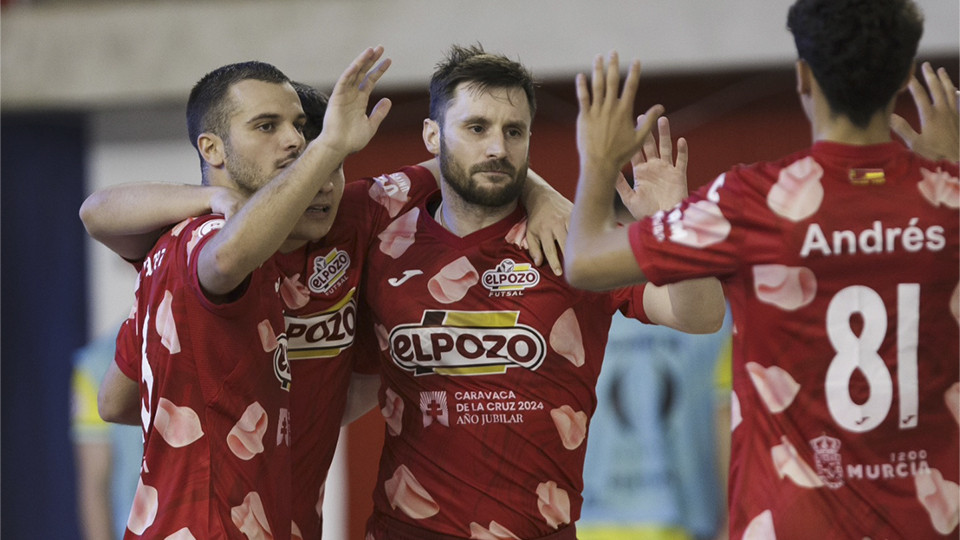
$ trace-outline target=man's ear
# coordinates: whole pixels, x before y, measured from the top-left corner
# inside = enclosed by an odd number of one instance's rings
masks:
[[[440,154],[440,125],[435,121],[429,118],[424,120],[422,136],[427,150],[435,156]]]
[[[204,132],[198,136],[197,143],[198,150],[201,156],[207,164],[213,167],[218,168],[223,166],[225,159],[224,143],[222,139],[218,136],[208,132]]]
[[[809,65],[803,59],[798,59],[795,64],[797,87],[797,93],[802,96],[810,96],[812,86],[811,82],[813,75]]]

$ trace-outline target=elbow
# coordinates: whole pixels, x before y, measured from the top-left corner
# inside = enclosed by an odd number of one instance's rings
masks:
[[[586,290],[590,290],[591,282],[590,273],[582,261],[582,257],[570,256],[566,256],[564,262],[564,266],[563,270],[566,281],[574,288]]]
[[[721,297],[720,302],[705,302],[697,312],[695,317],[689,317],[681,331],[691,334],[710,334],[715,333],[720,330],[723,326],[726,310],[725,304]]]
[[[102,391],[98,393],[97,403],[99,416],[105,421],[112,423],[126,423],[126,418],[125,411],[118,405],[117,401],[112,399]]]
[[[79,210],[79,217],[89,235],[94,238],[98,238],[100,227],[97,221],[97,217],[99,213],[102,198],[96,192],[85,199]]]

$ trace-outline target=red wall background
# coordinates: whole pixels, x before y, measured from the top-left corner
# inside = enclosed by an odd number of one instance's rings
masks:
[[[732,165],[774,159],[810,145],[810,130],[796,97],[793,67],[783,70],[749,71],[642,78],[637,114],[655,103],[663,103],[670,119],[673,137],[686,137],[690,150],[688,179],[691,190],[709,182]],[[537,89],[538,111],[533,123],[530,166],[569,198],[573,199],[578,173],[578,160],[575,142],[576,99],[572,77],[567,81],[545,81]],[[424,92],[392,93],[393,109],[377,135],[367,148],[348,159],[345,168],[348,179],[382,174],[431,158],[422,143],[421,128],[428,111],[428,94]],[[348,427],[347,438],[348,494],[350,521],[347,535],[350,540],[362,540],[365,522],[372,510],[372,494],[384,428],[382,416],[377,409]],[[909,94],[903,94],[898,103],[897,112],[910,120],[917,130],[916,114]],[[957,81],[958,57],[931,59],[934,66],[944,66]]]

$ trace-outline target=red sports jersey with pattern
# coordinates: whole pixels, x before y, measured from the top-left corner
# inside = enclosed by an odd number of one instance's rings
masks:
[[[351,374],[355,371],[376,373],[376,362],[357,363],[367,357],[376,358],[379,353],[369,320],[361,321],[357,314],[362,269],[372,235],[373,213],[380,206],[373,201],[380,191],[370,192],[367,182],[352,182],[346,185],[337,216],[332,228],[324,238],[288,254],[278,254],[273,258],[283,275],[280,291],[284,304],[290,366],[293,381],[291,391],[293,478],[293,510],[294,532],[304,540],[320,539],[322,531],[322,510],[325,482],[337,445]],[[435,190],[436,183],[431,177],[429,187]]]
[[[125,374],[139,383],[144,437],[144,455],[139,482],[125,538],[194,538],[199,539],[286,538],[290,537],[290,448],[289,373],[279,288],[279,274],[269,262],[253,272],[241,296],[226,304],[211,303],[201,290],[196,270],[199,250],[224,225],[220,215],[185,220],[161,238],[141,265],[138,281],[136,308],[118,335],[117,363]]]
[[[620,307],[642,320],[642,286],[605,295],[576,290],[549,271],[544,272],[533,264],[523,244],[527,219],[522,208],[493,225],[460,239],[431,218],[440,198],[436,194],[426,202],[395,208],[368,257],[366,299],[371,309],[382,353],[381,411],[386,420],[385,442],[374,498],[375,512],[368,528],[373,538],[538,538],[559,533],[558,538],[572,538],[581,505],[582,473],[588,423],[596,404],[595,388],[612,314]],[[421,168],[408,168],[393,177],[430,174]]]
[[[660,284],[709,274],[723,280],[734,322],[732,449],[729,493],[731,538],[917,539],[957,537],[958,497],[960,366],[958,315],[960,268],[958,164],[926,161],[896,143],[860,147],[820,141],[810,149],[776,162],[735,167],[676,208],[630,226],[630,240],[638,262],[650,281]]]

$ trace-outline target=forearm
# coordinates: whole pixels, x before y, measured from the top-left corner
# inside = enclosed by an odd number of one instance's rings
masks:
[[[187,218],[210,212],[210,201],[215,189],[207,186],[166,183],[130,183],[109,187],[95,192],[86,199],[80,208],[79,215],[89,235],[124,258],[135,260],[143,258],[166,228]]]
[[[98,394],[98,411],[102,419],[108,422],[132,425],[141,425],[139,384],[128,377],[121,371],[115,362],[111,362],[101,384]]]
[[[200,252],[198,272],[201,284],[208,293],[220,295],[229,293],[242,283],[246,277],[279,249],[314,198],[338,169],[346,154],[327,144],[323,135],[311,143],[295,162],[253,194],[244,206],[225,224],[223,228]]]
[[[608,290],[644,280],[643,275],[631,251],[628,236],[628,228],[617,226],[614,205],[615,182],[619,172],[613,163],[602,160],[583,160],[565,249],[565,271],[568,281],[575,287],[591,290]]]
[[[687,333],[699,334],[716,332],[722,327],[726,307],[721,284],[716,278],[698,278],[658,287],[648,285],[644,297],[644,309],[653,322]]]

